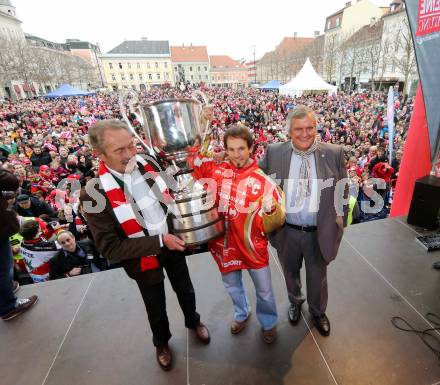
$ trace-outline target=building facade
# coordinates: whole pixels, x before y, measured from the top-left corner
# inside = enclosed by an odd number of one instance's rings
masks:
[[[354,0],[346,3],[345,7],[338,11],[327,17],[325,22],[324,57],[324,61],[321,75],[329,82],[335,84],[341,84],[342,80],[342,76],[340,67],[343,63],[343,59],[339,53],[342,45],[355,33],[364,26],[372,24],[381,18],[386,10],[386,8],[378,7],[369,0]]]
[[[89,42],[85,41],[81,41],[77,39],[67,39],[65,45],[72,55],[76,56],[81,58],[87,62],[95,69],[97,78],[98,78],[100,83],[100,87],[105,88],[105,79],[101,61],[100,57],[102,53],[98,44],[93,44]]]
[[[414,95],[418,78],[417,67],[413,44],[405,7],[404,2],[400,0],[394,0],[390,5],[390,10],[387,14],[383,16],[383,33],[381,39],[382,48],[388,53],[380,58],[380,66],[383,70],[382,77],[382,82],[389,85],[399,84],[399,89],[406,93]]]
[[[135,40],[125,41],[105,54],[101,56],[103,70],[107,87],[116,90],[126,88],[143,91],[148,90],[151,86],[169,84],[174,85],[174,80],[169,41],[151,41],[144,38],[140,40]]]
[[[18,99],[39,96],[54,90],[59,84],[66,83],[84,89],[92,89],[98,86],[92,66],[80,57],[73,56],[68,47],[63,43],[57,43],[23,32],[21,26],[21,21],[17,19],[15,8],[9,0],[0,0],[0,98]]]
[[[298,73],[308,56],[307,48],[313,43],[314,38],[306,37],[298,37],[296,32],[293,37],[284,37],[278,46],[274,50],[267,53],[257,62],[257,82],[263,84],[272,80],[277,80],[281,82],[286,82],[290,80]]]
[[[372,18],[370,24],[362,27],[339,46],[338,53],[338,59],[341,63],[339,67],[341,81],[340,87],[348,91],[358,88],[368,88],[372,90],[386,89],[390,86],[398,85],[400,91],[413,94],[418,78],[413,44],[403,1],[393,0],[387,12],[378,20]]]
[[[249,84],[258,84],[257,79],[257,68],[258,60],[253,60],[245,63],[248,73],[248,78]]]
[[[21,26],[22,22],[17,18],[16,14],[16,10],[9,0],[0,0],[0,39],[24,41],[24,34]]]
[[[215,86],[224,87],[240,88],[248,85],[248,70],[246,66],[226,55],[211,55],[210,57],[211,84]]]
[[[209,58],[206,46],[193,46],[192,44],[188,46],[171,46],[171,58],[173,67],[174,79],[175,83],[184,83],[197,84],[202,82],[206,84],[211,84],[210,67]]]

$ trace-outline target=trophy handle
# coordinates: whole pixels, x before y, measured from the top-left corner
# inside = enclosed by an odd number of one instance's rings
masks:
[[[129,129],[132,133],[147,150],[149,154],[154,155],[154,151],[136,131],[132,125],[128,117],[127,112],[125,105],[127,101],[129,112],[134,114],[136,118],[140,123],[147,138],[150,139],[149,134],[148,123],[144,116],[143,112],[140,106],[139,98],[136,92],[132,90],[128,90],[124,89],[119,95],[119,105],[121,114],[123,118]],[[137,102],[137,106],[135,105]]]
[[[203,92],[199,90],[196,90],[191,93],[192,98],[198,101],[198,97],[202,99],[203,103],[202,102],[202,106],[208,106],[209,102],[207,97]],[[204,143],[208,132],[209,130],[209,126],[210,122],[208,121],[207,121],[203,130],[202,135],[201,141],[200,145],[203,146]]]

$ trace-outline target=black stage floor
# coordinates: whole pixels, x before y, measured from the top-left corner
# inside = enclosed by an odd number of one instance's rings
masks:
[[[157,365],[142,301],[136,285],[120,269],[91,275],[23,287],[19,292],[21,296],[37,293],[41,300],[31,311],[9,323],[0,323],[0,384],[5,385],[96,385],[180,384],[203,385],[341,384],[348,385],[440,385],[440,362],[415,334],[402,332],[393,327],[389,319],[394,316],[402,316],[420,330],[430,326],[424,315],[429,311],[440,315],[440,272],[431,269],[432,262],[440,259],[440,252],[428,254],[414,242],[415,231],[399,218],[352,226],[346,230],[338,258],[329,267],[329,304],[327,313],[331,321],[332,331],[330,337],[322,337],[311,327],[307,306],[303,306],[303,317],[297,326],[290,325],[286,317],[287,297],[281,271],[272,249],[272,276],[279,312],[278,339],[271,347],[264,344],[255,314],[242,334],[233,337],[229,331],[233,308],[223,288],[216,265],[208,254],[192,255],[188,260],[196,292],[198,309],[211,332],[211,345],[201,346],[185,328],[176,298],[168,285],[168,311],[173,335],[170,344],[174,352],[174,369],[166,374]],[[246,282],[249,289],[250,280],[246,274]]]

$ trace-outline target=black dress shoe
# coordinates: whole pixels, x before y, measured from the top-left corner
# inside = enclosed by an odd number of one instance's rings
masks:
[[[157,360],[160,366],[163,370],[168,371],[171,369],[172,363],[172,353],[168,345],[165,346],[157,347],[156,348],[156,354]]]
[[[204,344],[209,344],[210,340],[209,330],[207,328],[203,323],[199,322],[199,323],[193,330],[195,334],[199,341],[200,341]]]
[[[301,312],[301,305],[297,305],[292,303],[289,306],[288,313],[288,317],[290,322],[295,325],[296,324],[297,324],[300,318]]]
[[[320,316],[312,316],[313,321],[316,327],[316,328],[322,336],[328,336],[330,333],[330,322],[326,315],[324,314]]]

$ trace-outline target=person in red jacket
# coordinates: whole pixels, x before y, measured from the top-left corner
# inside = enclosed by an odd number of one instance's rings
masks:
[[[226,231],[224,235],[210,242],[209,247],[222,275],[222,281],[232,300],[234,307],[234,319],[231,325],[231,334],[237,334],[243,330],[250,315],[251,309],[242,278],[242,270],[247,270],[252,278],[256,292],[256,315],[262,327],[263,339],[266,343],[272,343],[276,337],[277,310],[271,280],[269,264],[267,234],[273,231],[284,223],[285,216],[282,192],[270,178],[261,171],[255,161],[251,157],[253,141],[249,130],[243,126],[233,126],[226,131],[224,138],[227,159],[219,164],[210,158],[199,155],[194,162],[194,174],[196,178],[211,178],[216,182],[219,211],[224,218]]]

